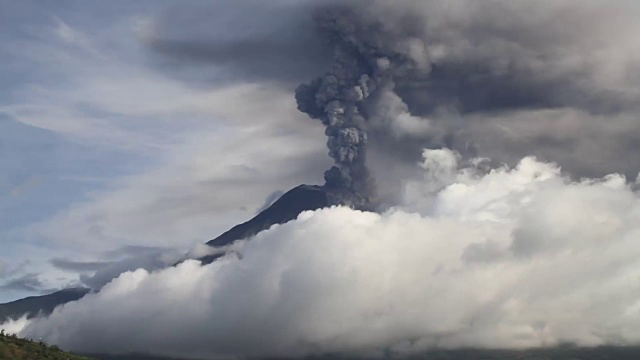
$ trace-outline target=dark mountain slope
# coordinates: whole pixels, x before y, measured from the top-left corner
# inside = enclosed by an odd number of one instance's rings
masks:
[[[254,236],[258,233],[271,227],[276,224],[283,224],[296,218],[302,211],[313,210],[330,206],[331,202],[331,196],[324,187],[309,185],[301,185],[292,189],[284,194],[269,207],[247,222],[237,225],[214,239],[207,242],[207,245],[218,247],[226,246],[237,240],[244,239]],[[210,263],[221,255],[220,254],[207,256],[201,259],[203,263]]]
[[[29,297],[0,305],[0,323],[9,318],[16,319],[21,317],[25,314],[29,314],[28,318],[35,317],[39,313],[50,314],[54,308],[62,304],[80,299],[90,291],[84,288],[71,288],[58,291],[54,293],[42,296]]]
[[[294,219],[302,212],[308,210],[313,210],[325,207],[329,205],[329,201],[327,193],[322,186],[300,185],[284,194],[270,206],[250,220],[244,223],[237,225],[214,239],[207,242],[207,245],[219,247],[228,245],[236,240],[251,237],[275,224],[282,224]]]

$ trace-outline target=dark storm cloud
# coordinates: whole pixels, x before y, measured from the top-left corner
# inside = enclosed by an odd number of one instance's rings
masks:
[[[161,269],[176,263],[184,256],[181,252],[175,250],[162,248],[132,246],[130,247],[125,247],[109,253],[115,257],[120,257],[120,259],[105,263],[101,266],[91,275],[81,275],[80,280],[83,285],[93,289],[99,289],[125,272],[133,271],[137,269],[143,269],[150,271]]]
[[[125,245],[127,246],[122,246],[116,249],[105,252],[104,255],[109,258],[118,258],[134,256],[141,256],[157,254],[167,250],[166,248],[154,246],[134,245]]]
[[[421,148],[451,147],[467,156],[491,156],[495,161],[513,164],[527,154],[557,162],[575,176],[599,176],[612,171],[635,177],[640,167],[640,160],[635,155],[640,138],[637,121],[640,78],[640,45],[636,35],[640,28],[638,5],[630,1],[618,0],[615,6],[603,1],[501,1],[481,2],[462,0],[444,2],[404,0],[391,3],[383,1],[315,2],[234,2],[232,7],[227,1],[210,7],[180,6],[165,13],[151,28],[147,43],[161,55],[157,59],[171,60],[174,67],[165,68],[181,75],[180,67],[198,63],[225,68],[228,81],[268,81],[292,88],[298,80],[304,82],[331,71],[328,61],[333,55],[336,34],[312,21],[313,14],[326,9],[338,9],[342,23],[352,27],[349,41],[370,46],[359,55],[371,58],[389,54],[389,50],[404,52],[428,70],[428,76],[395,76],[392,85],[379,87],[363,107],[371,121],[366,130],[369,136],[370,165],[377,178],[386,165],[375,162],[384,156],[398,163],[412,164],[419,159]],[[209,79],[207,66],[183,78],[205,82]]]
[[[44,285],[39,278],[39,274],[33,273],[29,273],[16,278],[11,279],[2,285],[0,285],[0,290],[11,290],[20,291],[37,292],[41,292],[45,291]]]
[[[50,259],[50,263],[55,267],[59,269],[64,270],[78,272],[84,272],[95,271],[109,264],[107,262],[99,262],[94,261],[90,262],[81,262],[65,259],[58,258]]]
[[[316,5],[309,1],[301,1],[295,4],[285,1],[249,1],[236,2],[226,1],[217,2],[215,6],[193,3],[176,5],[168,8],[160,15],[143,36],[143,41],[154,51],[161,55],[155,64],[171,75],[196,83],[204,84],[208,81],[236,81],[240,79],[247,81],[263,80],[273,82],[293,88],[300,82],[325,69],[331,57],[325,45],[319,40],[309,10]],[[225,71],[224,75],[214,75],[211,66],[222,67]]]

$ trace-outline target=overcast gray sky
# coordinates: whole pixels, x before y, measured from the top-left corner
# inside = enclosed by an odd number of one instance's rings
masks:
[[[212,238],[229,227],[252,216],[271,193],[305,182],[319,183],[330,159],[326,158],[320,125],[299,119],[291,93],[287,89],[253,81],[211,81],[204,86],[172,75],[158,54],[146,42],[154,22],[174,6],[190,4],[158,1],[129,2],[65,1],[0,1],[0,84],[0,287],[0,301],[7,301],[77,282],[79,273],[91,272],[92,266],[63,267],[52,258],[92,263],[117,260],[128,255],[121,253],[114,258],[110,252],[133,246],[185,249]],[[206,66],[207,76],[223,78],[224,73],[214,66]]]

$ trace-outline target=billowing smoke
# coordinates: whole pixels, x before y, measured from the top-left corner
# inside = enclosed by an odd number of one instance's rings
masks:
[[[353,7],[336,6],[318,9],[314,16],[318,29],[324,40],[328,41],[333,51],[333,63],[329,72],[307,84],[303,84],[296,89],[296,98],[299,110],[320,121],[326,126],[327,145],[330,156],[335,160],[335,165],[324,173],[327,188],[338,189],[338,194],[343,194],[338,203],[351,205],[361,209],[367,209],[375,206],[376,196],[374,181],[366,164],[368,135],[368,115],[365,110],[367,102],[375,96],[375,91],[394,89],[394,78],[425,75],[430,69],[425,52],[425,45],[418,39],[410,36],[410,28],[405,32],[406,38],[399,42],[386,36],[385,25],[379,18],[359,15]]]
[[[374,176],[379,199],[392,202],[398,185],[413,168],[423,148],[451,147],[467,159],[481,155],[512,166],[528,155],[558,163],[574,177],[600,177],[616,171],[632,178],[640,167],[640,158],[636,156],[640,140],[639,111],[640,65],[640,7],[637,1],[542,0],[538,1],[409,0],[327,1],[298,1],[250,2],[260,10],[206,11],[197,8],[180,17],[169,12],[154,30],[151,45],[164,58],[171,58],[190,71],[179,79],[206,78],[210,65],[221,66],[237,80],[264,82],[292,90],[301,82],[315,78],[322,69],[330,69],[327,75],[299,88],[298,99],[302,110],[327,123],[334,110],[325,107],[336,97],[339,111],[357,108],[353,119],[343,115],[335,131],[331,131],[331,152],[338,161],[330,179],[346,179],[348,186],[365,188],[373,182],[353,178],[351,167],[361,169],[362,157],[354,157],[357,163],[344,162],[364,151],[369,171],[360,171]],[[375,86],[362,101],[348,97],[351,89],[359,88],[363,74]],[[340,139],[341,128],[355,128],[358,135],[366,131],[366,144],[362,144],[363,135]],[[388,59],[389,69],[381,69],[377,59]],[[216,41],[210,35],[224,33],[228,38]],[[231,49],[235,61],[228,59]],[[177,76],[174,66],[169,74]],[[227,19],[234,18],[235,28]]]
[[[403,204],[381,214],[338,207],[302,213],[297,220],[261,233],[218,261],[202,267],[197,260],[154,272],[141,269],[124,273],[96,293],[57,309],[50,317],[31,321],[20,334],[54,343],[65,348],[93,353],[152,353],[181,358],[221,358],[318,355],[323,354],[407,355],[437,348],[522,348],[574,344],[584,346],[640,344],[640,241],[640,195],[633,184],[618,174],[575,182],[561,174],[559,166],[529,158],[522,159],[516,167],[487,170],[482,159],[462,166],[459,154],[443,149],[426,151],[419,167],[425,179],[406,183]]]
[[[29,323],[26,315],[18,319],[9,319],[0,325],[0,330],[4,330],[5,334],[17,334],[21,332]]]

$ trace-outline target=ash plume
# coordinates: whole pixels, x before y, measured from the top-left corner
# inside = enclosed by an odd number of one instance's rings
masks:
[[[318,87],[326,75],[338,76],[333,69],[348,58],[356,63],[347,79],[342,79],[340,91],[355,86],[364,73],[377,85],[365,99],[353,102],[366,123],[361,129],[368,135],[364,148],[366,166],[376,179],[377,198],[382,202],[395,203],[402,179],[411,175],[423,149],[452,148],[468,159],[478,156],[491,158],[496,166],[504,163],[514,166],[527,155],[558,163],[574,178],[603,176],[615,172],[635,179],[640,162],[637,155],[640,132],[638,124],[640,44],[636,35],[640,28],[638,2],[620,0],[614,6],[602,1],[488,1],[454,0],[445,2],[432,0],[362,0],[327,1],[302,0],[298,1],[249,2],[235,1],[233,6],[218,5],[207,11],[200,7],[182,9],[189,16],[176,16],[176,11],[167,11],[155,24],[146,42],[155,52],[165,74],[195,86],[220,84],[211,75],[211,66],[222,69],[227,81],[263,83],[287,91],[330,70],[299,91],[298,100],[304,110],[319,119],[326,118],[326,101],[315,102]],[[391,76],[381,83],[375,76],[377,57],[389,59]],[[319,9],[334,9],[316,17],[315,27],[311,17]],[[214,39],[211,34],[227,34],[223,39]]]
[[[358,14],[351,7],[330,7],[319,9],[315,12],[314,18],[319,32],[329,44],[333,51],[333,62],[329,71],[309,83],[300,85],[295,94],[298,109],[313,118],[322,121],[326,128],[325,133],[330,156],[334,159],[335,165],[324,173],[325,186],[337,195],[336,203],[352,206],[359,209],[373,209],[376,203],[376,191],[375,182],[367,166],[368,121],[367,104],[375,98],[375,93],[381,89],[393,89],[394,78],[422,73],[429,73],[429,65],[423,61],[425,46],[418,38],[407,37],[408,41],[400,42],[391,41],[383,23],[380,18]]]

